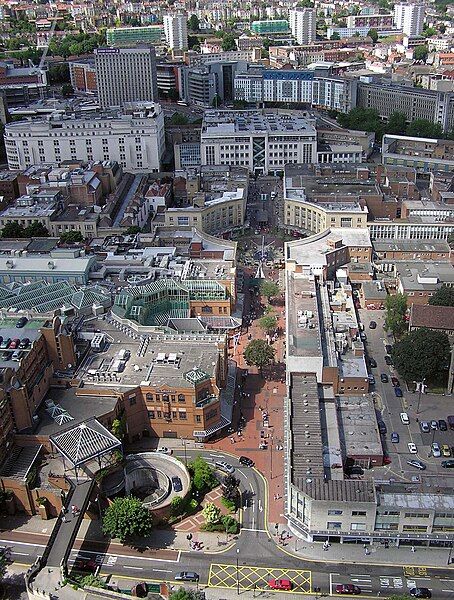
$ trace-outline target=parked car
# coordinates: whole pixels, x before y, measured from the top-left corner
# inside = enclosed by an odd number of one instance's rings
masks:
[[[448,425],[451,430],[454,430],[454,416],[452,415],[451,415],[447,417],[447,419]],[[1,348],[4,346],[0,345],[0,349]]]
[[[157,452],[162,453],[167,455],[171,455],[173,454],[173,450],[166,447],[158,447],[156,451]]]
[[[451,451],[450,447],[446,444],[443,444],[441,447],[442,456],[445,457],[450,457],[451,455]]]
[[[394,387],[394,392],[396,397],[403,397],[403,393],[401,388],[399,387]]]
[[[19,362],[24,354],[23,350],[17,349],[19,350],[15,350],[12,355],[12,360],[15,361]]]
[[[369,374],[368,377],[369,382],[371,385],[375,385],[375,377],[371,374]]]
[[[23,315],[16,323],[16,328],[23,328],[26,324],[28,322],[28,318],[24,316]]]
[[[239,461],[240,464],[244,466],[251,467],[255,466],[254,465],[254,461],[251,459],[245,456],[240,456]]]
[[[378,427],[379,431],[381,434],[385,434],[387,433],[387,429],[386,425],[383,421],[379,421],[378,423]]]
[[[357,586],[352,584],[339,584],[337,585],[336,586],[336,593],[339,594],[357,595],[361,593],[361,589]]]
[[[387,344],[386,343],[385,348],[387,354],[391,354],[392,352],[393,346],[389,344]]]
[[[224,461],[216,461],[215,463],[215,467],[230,474],[232,474],[235,472],[235,468],[231,465],[228,463]]]
[[[430,599],[432,596],[431,592],[428,588],[422,587],[416,587],[409,590],[410,596],[417,598],[426,599]]]
[[[364,342],[368,341],[367,340],[367,335],[363,332],[361,332],[360,335],[360,339]]]
[[[292,588],[292,582],[288,579],[283,578],[281,579],[272,579],[268,581],[268,585],[271,589],[280,590],[290,591]]]
[[[12,352],[13,351],[5,350],[6,351],[2,352],[1,358],[4,362],[5,361],[11,360]]]
[[[79,557],[81,558],[76,558],[72,567],[76,570],[94,572],[96,569],[98,565],[95,560],[87,558]]]
[[[385,373],[381,373],[380,378],[382,383],[388,383],[389,379],[387,374]]]
[[[191,571],[182,571],[184,572],[180,572],[175,575],[175,580],[180,581],[185,581],[196,582],[200,579],[199,575],[195,572]]]
[[[430,431],[430,426],[428,422],[426,421],[420,421],[420,428],[422,433],[429,433]]]
[[[394,443],[399,443],[400,438],[398,433],[396,432],[392,432],[391,435],[391,442]]]
[[[182,483],[180,477],[176,476],[173,476],[171,479],[172,485],[174,492],[181,492],[183,488]]]
[[[23,338],[19,344],[19,349],[27,349],[30,344],[30,339],[28,338]]]
[[[400,418],[402,423],[406,425],[409,425],[410,421],[407,413],[406,412],[402,412],[401,414],[400,412]],[[396,389],[398,389],[397,387]]]
[[[438,430],[438,421],[436,420],[431,420],[430,423],[430,429],[435,431]]]
[[[11,338],[4,338],[0,344],[0,349],[7,349],[9,346],[11,342]]]
[[[393,364],[392,358],[388,355],[385,355],[384,359],[386,364],[389,366],[392,366]]]
[[[412,466],[420,470],[424,470],[426,469],[426,465],[421,461],[415,459],[411,459],[406,461],[408,465]]]
[[[440,446],[437,442],[433,442],[431,446],[432,455],[437,458],[441,457],[441,450]]]
[[[15,338],[10,342],[9,349],[13,350],[17,349],[20,343],[20,339],[16,338]]]
[[[400,387],[400,383],[397,377],[392,376],[391,379],[392,385],[395,387]]]
[[[444,468],[454,468],[454,460],[446,460],[441,462],[441,466]]]
[[[377,363],[375,359],[371,358],[369,358],[369,364],[370,368],[375,368],[377,367]]]
[[[377,324],[374,320],[370,321],[369,326],[370,329],[375,329],[377,328]]]
[[[438,424],[440,431],[447,431],[448,427],[446,421],[443,419],[439,419],[438,422]]]
[[[417,449],[416,445],[412,442],[410,442],[406,445],[408,446],[409,453],[413,454],[417,454]]]

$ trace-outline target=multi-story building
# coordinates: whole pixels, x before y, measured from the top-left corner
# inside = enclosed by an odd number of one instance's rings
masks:
[[[425,13],[425,7],[423,4],[411,3],[398,3],[394,5],[394,23],[397,29],[401,29],[406,35],[417,36],[421,35],[423,28]]]
[[[327,36],[330,41],[335,33],[342,39],[347,38],[357,37],[366,38],[370,30],[369,26],[358,26],[352,27],[329,27],[327,30]],[[382,26],[375,28],[380,38],[381,37],[386,37],[392,35],[396,35],[402,32],[393,28],[385,27]]]
[[[83,60],[79,61],[68,61],[71,85],[76,92],[93,93],[97,91],[96,68],[93,60]]]
[[[375,82],[358,81],[357,107],[377,109],[381,118],[388,119],[392,113],[397,111],[404,113],[409,122],[418,119],[425,119],[440,124],[444,131],[450,131],[454,126],[454,92],[439,92],[406,86],[395,85],[385,81]]]
[[[427,173],[435,170],[448,173],[452,173],[454,169],[454,141],[437,139],[419,138],[407,136],[401,136],[389,134],[384,134],[382,142],[382,160],[383,164],[396,165],[402,165],[414,168],[421,173]]]
[[[204,117],[201,133],[201,157],[202,165],[222,165],[243,166],[253,173],[265,173],[283,171],[285,165],[295,163],[312,163],[317,161],[317,148],[315,124],[313,120],[298,113],[271,111],[206,111]]]
[[[106,41],[109,46],[118,47],[131,47],[139,43],[154,45],[159,45],[160,44],[164,34],[164,29],[162,25],[149,25],[151,26],[137,27],[124,27],[107,29],[106,34]]]
[[[253,21],[251,24],[251,30],[253,34],[261,35],[287,33],[289,32],[289,22],[286,20],[265,20],[261,21]]]
[[[289,20],[291,32],[298,44],[308,44],[315,41],[316,35],[316,11],[312,8],[296,8],[289,11]]]
[[[330,110],[336,110],[340,112],[346,113],[356,106],[357,90],[357,80],[349,80],[339,77],[318,77],[316,76],[313,81],[312,106]]]
[[[187,16],[183,14],[166,14],[163,18],[165,38],[168,45],[171,50],[184,50],[188,48],[187,20]]]
[[[9,169],[24,169],[33,164],[42,163],[51,163],[57,165],[66,160],[99,161],[115,160],[125,169],[135,172],[159,171],[161,158],[164,151],[164,117],[160,104],[132,104],[121,111],[117,110],[96,113],[92,115],[77,114],[67,115],[56,115],[44,120],[37,119],[10,123],[5,127],[5,144]]]
[[[263,73],[263,102],[294,102],[301,104],[310,105],[312,102],[312,89],[314,74],[309,71],[289,71],[265,70]]]
[[[135,47],[133,48],[101,48],[95,49],[95,62],[98,96],[101,108],[120,107],[132,102],[152,102],[157,100],[157,80],[155,51],[153,47]]]
[[[10,62],[0,61],[0,87],[9,107],[26,104],[35,99],[45,97],[47,86],[47,78],[45,70],[34,67],[16,67]]]
[[[377,29],[378,28],[384,28],[388,29],[392,27],[393,23],[393,16],[390,12],[389,14],[369,14],[349,15],[346,20],[348,28],[365,27]]]
[[[368,223],[371,239],[376,240],[393,240],[397,239],[412,240],[448,240],[454,233],[454,222],[450,221],[438,221],[434,218],[426,218],[414,217],[404,221],[402,220],[392,221],[389,219],[377,219]]]

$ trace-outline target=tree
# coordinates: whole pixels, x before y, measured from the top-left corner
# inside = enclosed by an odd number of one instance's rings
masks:
[[[119,418],[117,418],[113,420],[111,430],[112,432],[119,440],[123,440],[126,434],[127,430],[126,423],[126,419],[124,415],[123,415]]]
[[[30,238],[35,237],[48,237],[49,233],[46,227],[39,221],[35,220],[29,225],[25,228],[24,233],[24,237]]]
[[[220,508],[216,506],[213,502],[208,502],[202,510],[202,514],[207,524],[219,523],[221,512]]]
[[[277,324],[277,320],[275,316],[271,315],[266,315],[259,320],[259,324],[260,328],[267,332],[267,333],[276,329]]]
[[[440,306],[454,307],[454,288],[451,288],[445,285],[441,286],[429,300],[429,305]]]
[[[168,91],[167,95],[170,101],[178,101],[180,97],[179,93],[177,89],[176,89],[173,88]]]
[[[60,242],[62,243],[69,244],[83,242],[84,239],[81,232],[79,231],[71,230],[73,231],[68,231],[61,234],[60,238]]]
[[[400,112],[396,111],[391,114],[389,118],[388,122],[386,126],[386,132],[392,134],[401,135],[399,134],[404,134],[407,126],[405,113]]]
[[[54,85],[57,84],[70,83],[70,78],[69,67],[68,63],[62,63],[64,64],[54,65],[50,67],[48,72],[49,78],[50,83]]]
[[[143,537],[149,535],[152,529],[152,517],[150,511],[143,504],[140,500],[131,496],[121,498],[116,498],[105,512],[102,525],[103,533],[113,538],[118,538],[122,542],[135,537]]]
[[[69,83],[64,83],[62,86],[61,90],[62,96],[66,98],[71,96],[74,94],[74,90],[73,86]]]
[[[443,138],[443,133],[442,127],[439,123],[434,123],[426,119],[416,119],[409,124],[406,130],[406,135],[415,137],[438,138]]]
[[[191,49],[195,50],[195,48],[200,46],[200,41],[198,37],[194,35],[188,35],[188,48]]]
[[[410,332],[400,341],[394,344],[392,355],[396,369],[406,381],[419,381],[433,378],[449,360],[450,352],[450,346],[449,339],[446,333],[431,330],[427,328],[422,328]]]
[[[422,33],[423,37],[428,38],[433,36],[437,34],[437,30],[433,27],[425,27],[427,28],[423,28],[423,32]]]
[[[406,324],[405,317],[407,309],[407,296],[403,294],[388,295],[385,301],[385,307],[386,311],[384,328],[391,331],[395,336],[399,336],[405,331],[407,326]]]
[[[170,596],[170,600],[205,600],[205,593],[202,591],[192,590],[188,590],[184,588],[180,588],[178,591],[172,592]]]
[[[331,35],[330,40],[340,40],[341,38],[338,32],[336,31]]]
[[[130,226],[125,232],[126,235],[135,235],[142,232],[141,228],[139,226],[133,225],[135,226]]]
[[[219,95],[218,94],[214,94],[216,95],[214,96],[211,104],[213,108],[218,108],[222,101]]]
[[[245,349],[243,355],[245,360],[248,365],[256,365],[259,369],[260,373],[262,373],[263,368],[267,366],[273,362],[275,355],[275,351],[272,346],[268,345],[266,341],[258,339],[259,340],[252,340]]]
[[[414,48],[413,55],[414,60],[420,61],[424,61],[427,59],[428,53],[428,47],[425,45],[420,45],[422,46],[417,46]]]
[[[180,496],[175,496],[172,500],[170,504],[170,511],[172,516],[176,516],[180,515],[184,512],[185,508],[185,500]]]
[[[260,293],[264,296],[270,301],[271,298],[276,296],[279,294],[280,290],[278,284],[272,281],[269,281],[265,280],[261,283],[260,288]]]
[[[183,114],[179,113],[174,113],[170,119],[170,124],[173,125],[177,125],[179,126],[186,125],[190,122],[187,116]]]
[[[367,109],[356,107],[348,113],[343,113],[339,114],[338,119],[339,124],[346,128],[356,130],[372,132],[375,132],[377,138],[381,138],[383,134],[383,130],[384,126],[380,118],[378,111],[374,109]]]
[[[374,45],[377,41],[379,36],[377,30],[373,28],[371,28],[368,32],[367,36],[368,36],[372,41]]]
[[[189,468],[193,477],[193,486],[197,491],[202,492],[214,488],[218,482],[215,476],[213,469],[202,457],[198,456],[189,464]]]
[[[17,222],[13,221],[5,224],[2,230],[2,238],[20,238],[25,237],[25,231],[23,227]]]
[[[199,23],[199,18],[194,14],[193,14],[189,17],[188,22],[188,26],[189,30],[194,31],[194,32],[199,31],[200,21]]]
[[[235,518],[230,515],[225,515],[220,518],[221,522],[224,527],[226,533],[235,534],[239,533],[240,526],[238,522]]]
[[[236,46],[235,39],[234,35],[231,33],[225,33],[223,37],[222,44],[222,49],[225,53],[225,51],[229,51],[236,50]]]
[[[227,500],[233,502],[237,507],[240,494],[239,488],[240,480],[236,478],[232,475],[227,475],[224,479],[222,485],[223,497]]]

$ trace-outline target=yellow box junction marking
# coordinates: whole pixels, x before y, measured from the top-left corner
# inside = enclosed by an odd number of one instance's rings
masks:
[[[211,564],[208,582],[208,587],[236,589],[239,581],[239,587],[244,590],[273,591],[268,585],[269,579],[289,579],[292,583],[292,590],[288,593],[311,594],[311,571],[294,569],[283,569],[259,567],[240,565],[238,569],[238,581],[236,566],[231,564]]]

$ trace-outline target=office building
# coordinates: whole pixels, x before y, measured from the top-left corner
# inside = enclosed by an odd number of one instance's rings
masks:
[[[115,47],[131,47],[139,43],[154,45],[158,45],[160,44],[164,34],[164,30],[162,25],[149,25],[151,26],[137,27],[123,27],[107,29],[106,36],[107,45]]]
[[[261,35],[287,33],[289,32],[289,22],[286,20],[266,20],[262,21],[253,21],[251,25],[251,30],[253,34]]]
[[[157,100],[157,80],[155,52],[153,47],[136,47],[134,48],[99,48],[95,50],[95,63],[99,101],[101,108],[120,107],[132,102],[152,102]]]
[[[402,30],[404,34],[411,36],[417,36],[421,35],[423,28],[425,12],[425,8],[423,4],[409,3],[399,3],[394,5],[394,23],[396,28]]]
[[[188,47],[187,20],[187,16],[183,14],[168,14],[163,17],[165,35],[167,44],[171,50],[186,50]]]
[[[243,166],[256,173],[282,172],[286,164],[297,163],[312,163],[317,161],[317,146],[315,124],[314,120],[299,113],[279,113],[279,111],[213,111],[205,111],[201,133],[201,157],[202,165],[222,165]]]
[[[316,12],[314,8],[296,8],[289,11],[289,19],[291,32],[298,44],[308,44],[315,41],[316,37]]]
[[[390,12],[389,14],[368,14],[350,15],[346,18],[347,28],[365,27],[377,29],[378,28],[382,29],[384,28],[388,29],[392,28],[393,24],[393,16]]]
[[[46,70],[35,67],[16,67],[12,62],[0,61],[0,88],[3,96],[7,103],[8,107],[16,106],[26,104],[35,99],[45,97],[47,86],[47,74]]]
[[[37,119],[12,122],[5,127],[5,142],[8,165],[10,169],[17,170],[26,168],[33,164],[50,163],[57,165],[66,160],[97,161],[117,161],[124,169],[134,172],[142,172],[159,171],[161,158],[164,151],[164,118],[160,104],[131,104],[123,110],[101,111],[91,115],[76,113],[63,115],[58,114],[45,119]]]
[[[76,92],[93,93],[97,91],[96,68],[93,60],[82,60],[80,61],[72,61],[68,62],[69,67],[70,81],[73,88]]]
[[[450,173],[454,173],[454,141],[439,139],[422,138],[385,134],[382,141],[382,163],[388,165],[401,165],[414,168],[420,173],[429,173],[435,170],[441,172]]]

